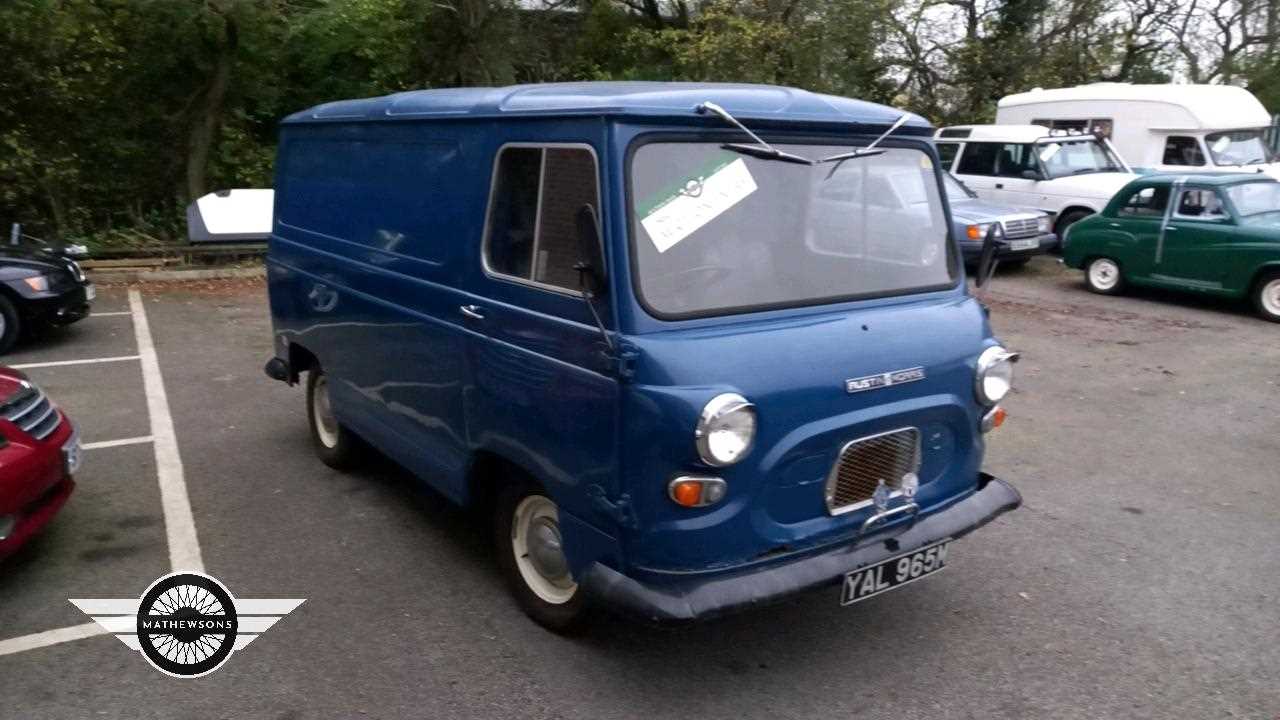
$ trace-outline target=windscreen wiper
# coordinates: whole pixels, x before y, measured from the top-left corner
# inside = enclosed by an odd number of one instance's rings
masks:
[[[846,160],[872,156],[881,154],[886,151],[875,149],[877,145],[906,122],[909,118],[909,114],[903,114],[880,136],[871,142],[868,146],[848,152],[833,155],[820,159],[818,163],[838,162]]]
[[[800,164],[811,165],[815,164],[815,160],[777,149],[770,145],[740,122],[727,111],[713,102],[706,101],[696,106],[695,111],[700,114],[710,113],[715,115],[746,133],[756,144],[731,143],[723,144],[723,148],[765,159],[771,159]]]

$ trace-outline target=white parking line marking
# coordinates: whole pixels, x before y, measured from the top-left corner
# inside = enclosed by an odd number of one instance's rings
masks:
[[[80,446],[85,450],[123,446],[151,442],[155,439],[151,435],[113,440],[84,443]]]
[[[109,357],[58,361],[38,362],[34,363],[18,364],[10,366],[15,369],[27,369],[60,366],[114,362],[136,360],[140,359],[140,355],[128,355]]]
[[[200,571],[204,569],[175,432],[162,377],[143,302],[138,290],[131,288],[128,293],[143,377],[162,504],[166,527],[172,571],[189,570]]]
[[[92,312],[88,317],[92,318],[93,317],[118,316],[131,315],[131,311],[111,311],[107,312]]]
[[[80,625],[65,627],[4,640],[0,640],[0,656],[11,654],[58,644],[71,641],[107,634],[107,631],[95,622],[91,622]]]

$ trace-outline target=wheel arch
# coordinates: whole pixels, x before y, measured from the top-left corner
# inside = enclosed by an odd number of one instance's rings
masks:
[[[1080,203],[1076,203],[1065,207],[1057,213],[1054,219],[1054,228],[1061,240],[1063,234],[1062,221],[1067,217],[1074,214],[1083,212],[1089,215],[1096,214],[1101,210]]]
[[[1280,261],[1272,261],[1259,266],[1253,273],[1247,286],[1247,292],[1251,295],[1257,290],[1260,283],[1263,279],[1272,276],[1280,276]]]
[[[316,355],[305,346],[293,340],[288,341],[287,359],[289,370],[289,384],[297,383],[302,373],[317,367],[323,367]]]

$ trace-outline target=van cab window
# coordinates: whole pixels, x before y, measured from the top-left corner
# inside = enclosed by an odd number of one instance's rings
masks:
[[[1119,209],[1118,214],[1125,217],[1163,218],[1166,210],[1170,191],[1167,186],[1141,188],[1133,193]]]
[[[1205,141],[1216,165],[1246,165],[1265,164],[1276,160],[1276,155],[1268,145],[1263,129],[1248,129],[1214,133],[1205,136]]]
[[[1162,163],[1166,165],[1193,166],[1201,166],[1205,164],[1205,158],[1197,138],[1186,136],[1170,136],[1166,142]]]
[[[1180,217],[1206,220],[1213,219],[1222,219],[1228,216],[1222,201],[1215,191],[1209,189],[1195,188],[1190,188],[1182,190],[1176,209],[1176,214]]]
[[[597,171],[593,153],[582,148],[507,146],[500,151],[496,166],[484,249],[486,269],[492,273],[559,289],[578,291],[578,276],[574,266],[579,261],[575,219],[578,209],[584,204],[598,205]]]
[[[921,149],[892,148],[882,154],[812,166],[786,163],[735,153],[717,143],[653,142],[638,147],[630,163],[631,226],[639,298],[661,318],[702,315],[831,302],[849,298],[905,294],[953,286],[957,277],[935,166]],[[783,145],[779,148],[808,157],[824,157],[850,151],[848,146]]]

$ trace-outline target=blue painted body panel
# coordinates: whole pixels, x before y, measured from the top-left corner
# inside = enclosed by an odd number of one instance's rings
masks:
[[[890,108],[784,88],[688,84],[602,83],[425,92],[324,105],[289,118],[282,129],[275,226],[268,254],[269,288],[278,349],[294,342],[315,356],[327,371],[338,420],[460,504],[469,502],[468,471],[479,452],[494,453],[518,465],[545,486],[561,508],[566,549],[575,574],[598,562],[624,574],[726,569],[766,556],[849,541],[869,511],[830,517],[823,502],[823,482],[841,446],[855,438],[906,426],[921,428],[925,451],[918,500],[926,514],[975,492],[984,448],[973,387],[976,357],[994,341],[983,310],[961,281],[943,291],[679,321],[659,320],[640,306],[631,281],[625,177],[628,151],[650,132],[726,133],[722,122],[692,113],[695,103],[710,99],[762,127],[842,142],[877,135],[901,113]],[[609,290],[601,298],[603,313],[624,358],[609,355],[581,297],[495,278],[484,271],[480,251],[495,153],[510,142],[583,144],[593,149],[598,165]],[[756,446],[742,463],[713,471],[699,463],[692,436],[698,412],[711,396],[738,391],[758,405],[760,421]],[[714,507],[694,510],[678,507],[665,496],[668,479],[679,472],[716,473],[728,481],[728,498]],[[844,379],[918,366],[925,368],[926,380],[865,393],[845,393]],[[927,123],[914,117],[900,138],[932,154]],[[484,321],[467,320],[457,309],[470,303],[484,308]]]

